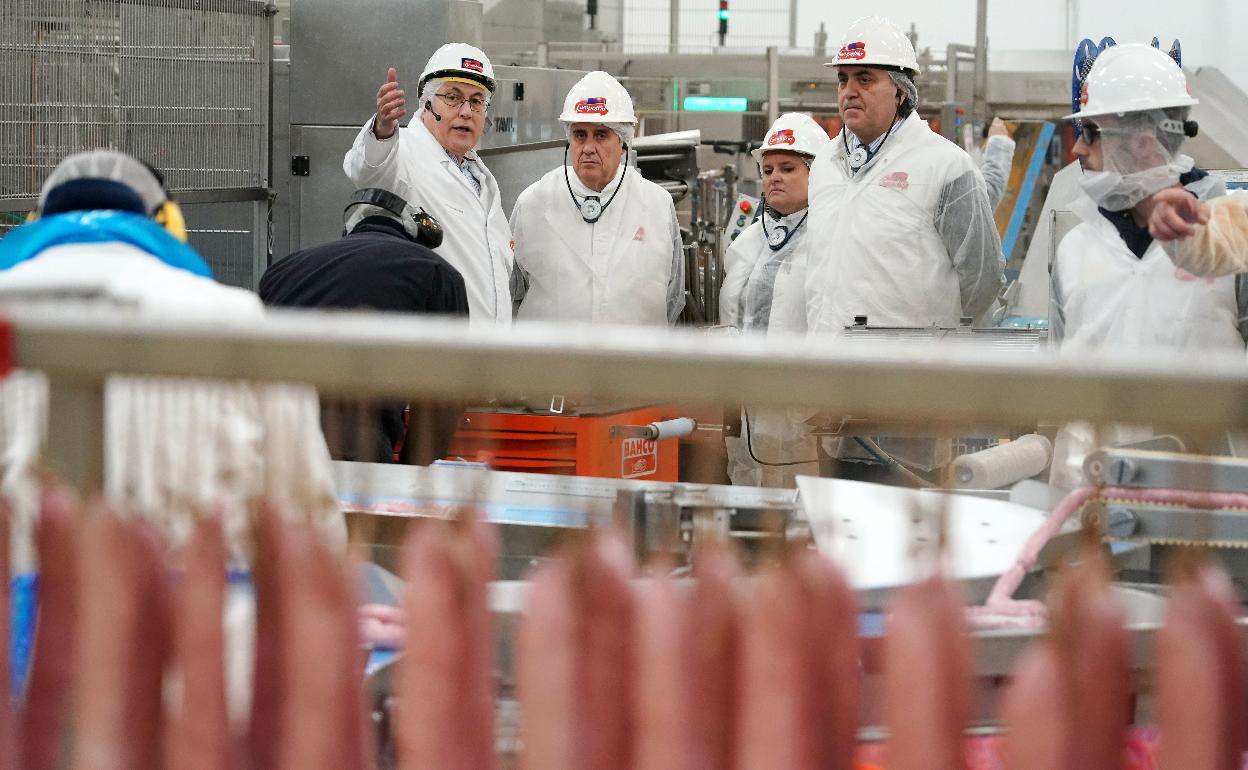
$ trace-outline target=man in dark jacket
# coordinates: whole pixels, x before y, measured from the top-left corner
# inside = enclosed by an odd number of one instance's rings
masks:
[[[348,205],[344,236],[339,240],[295,252],[272,265],[261,278],[259,294],[266,305],[301,308],[369,310],[408,313],[468,316],[468,304],[464,281],[459,272],[432,250],[442,241],[439,223],[389,191],[372,188],[356,191]],[[404,435],[403,403],[387,402],[372,410],[357,404],[322,399],[322,425],[334,459],[389,462]],[[444,455],[459,418],[459,409],[435,407],[430,414],[413,409],[408,439],[403,442],[403,461],[425,464]]]

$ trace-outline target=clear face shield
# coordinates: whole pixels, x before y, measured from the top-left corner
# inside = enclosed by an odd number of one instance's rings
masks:
[[[1101,171],[1085,170],[1081,183],[1083,190],[1101,207],[1111,211],[1123,211],[1131,208],[1155,193],[1178,184],[1181,176],[1193,169],[1193,159],[1178,152],[1185,139],[1196,134],[1195,124],[1187,120],[1188,108],[1174,108],[1167,110],[1153,110],[1122,115],[1097,116],[1080,120],[1081,140],[1092,147],[1100,144]]]

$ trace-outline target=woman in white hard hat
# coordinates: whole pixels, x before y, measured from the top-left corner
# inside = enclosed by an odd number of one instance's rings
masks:
[[[762,146],[751,153],[761,169],[763,198],[760,216],[735,239],[724,255],[725,277],[720,291],[720,322],[746,332],[773,333],[805,333],[806,325],[807,197],[810,162],[830,141],[826,131],[805,113],[782,114],[765,134]],[[744,409],[741,438],[728,439],[729,475],[735,485],[792,487],[797,473],[817,473],[815,440],[808,435],[804,414],[791,409]]]
[[[516,245],[515,259],[528,284],[517,318],[594,323],[665,324],[676,322],[684,306],[684,276],[680,232],[671,195],[628,165],[628,144],[633,140],[635,118],[632,100],[625,88],[608,73],[597,71],[589,73],[569,90],[559,120],[569,132],[564,164],[545,175],[519,195],[510,218]]]
[[[496,180],[474,150],[486,126],[488,105],[496,85],[492,66],[482,50],[463,43],[446,43],[431,56],[418,82],[417,119],[402,129],[397,123],[406,115],[406,95],[399,85],[396,71],[392,67],[377,94],[375,115],[364,125],[344,159],[343,168],[356,187],[404,191],[407,198],[418,201],[444,227],[444,240],[437,252],[465,278],[471,322],[510,324],[512,317],[512,278],[514,262],[511,230],[501,208],[501,195]]]
[[[1196,167],[1190,157],[1180,154],[1182,143],[1197,130],[1188,117],[1197,100],[1190,95],[1183,72],[1167,54],[1144,44],[1123,44],[1101,53],[1083,86],[1080,111],[1067,118],[1080,120],[1081,132],[1073,151],[1082,166],[1081,193],[1070,208],[1084,220],[1060,242],[1052,272],[1052,336],[1066,348],[1146,347],[1243,349],[1248,294],[1238,288],[1235,276],[1201,280],[1174,265],[1147,229],[1159,193],[1170,191],[1205,199],[1223,194],[1224,186]]]

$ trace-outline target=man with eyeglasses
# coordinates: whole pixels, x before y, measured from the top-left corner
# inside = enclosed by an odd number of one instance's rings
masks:
[[[636,119],[632,99],[622,84],[605,71],[590,72],[569,90],[559,120],[569,132],[565,161],[519,195],[510,218],[516,241],[516,261],[528,284],[517,318],[535,320],[658,325],[675,323],[684,307],[684,266],[680,231],[671,195],[628,165],[628,144],[632,141]]]
[[[376,97],[376,114],[364,125],[344,159],[343,169],[357,188],[405,189],[443,226],[444,239],[437,253],[462,274],[467,292],[470,322],[510,324],[512,319],[512,279],[514,267],[514,248],[510,226],[502,210],[498,183],[474,150],[485,129],[489,100],[496,86],[492,66],[482,50],[463,43],[446,43],[431,56],[418,81],[419,101],[415,119],[403,128],[398,123],[406,114],[406,93],[401,89],[395,69],[391,68]]]
[[[1191,96],[1182,70],[1166,53],[1144,44],[1124,44],[1109,49],[1098,57],[1082,88],[1080,110],[1067,118],[1079,121],[1080,135],[1073,151],[1082,168],[1081,193],[1069,207],[1083,220],[1059,244],[1051,279],[1051,337],[1067,349],[1093,349],[1110,346],[1133,348],[1186,348],[1243,350],[1248,333],[1248,293],[1234,275],[1204,280],[1174,265],[1149,231],[1149,220],[1161,196],[1182,195],[1204,200],[1224,194],[1224,187],[1179,151],[1187,137],[1196,135],[1197,125],[1187,118],[1197,100]]]

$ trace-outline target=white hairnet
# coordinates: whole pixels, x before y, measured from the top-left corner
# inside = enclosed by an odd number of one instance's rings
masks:
[[[889,77],[897,88],[902,91],[909,105],[910,111],[917,110],[919,104],[919,97],[916,85],[911,77],[908,73],[895,70],[887,70]]]
[[[100,179],[118,182],[134,190],[142,201],[148,214],[155,212],[158,207],[168,199],[161,183],[150,169],[137,159],[125,153],[109,149],[100,149],[73,154],[62,160],[54,169],[42,187],[38,205],[43,208],[51,191],[65,183],[82,179]]]
[[[1101,207],[1114,212],[1129,209],[1159,191],[1178,184],[1181,176],[1191,170],[1195,164],[1191,157],[1177,153],[1186,138],[1184,124],[1191,108],[1181,107],[1127,113],[1119,116],[1098,116],[1087,121],[1100,129],[1103,165],[1101,171],[1086,171],[1081,179],[1082,189]]]
[[[619,136],[622,144],[627,145],[631,143],[635,134],[635,128],[633,124],[617,122],[606,122],[596,125],[603,125],[609,128]],[[565,133],[570,140],[572,127],[577,124],[569,123],[564,123]]]

